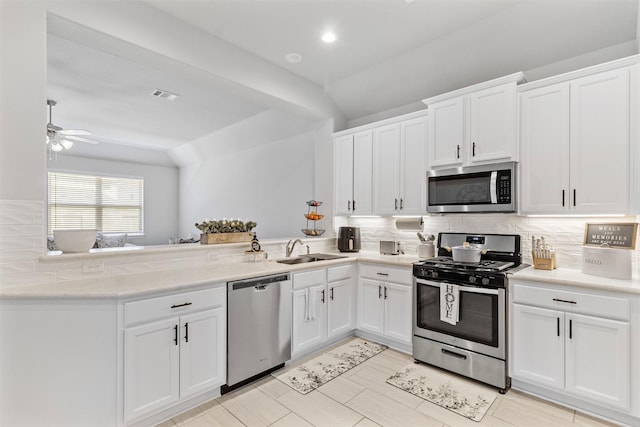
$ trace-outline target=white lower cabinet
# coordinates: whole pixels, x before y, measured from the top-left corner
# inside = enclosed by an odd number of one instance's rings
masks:
[[[411,321],[412,311],[412,277],[411,268],[405,269],[367,264],[361,266],[358,288],[358,329],[397,341],[403,344],[410,345],[412,340],[412,325]]]
[[[512,289],[511,357],[512,377],[529,383],[605,406],[626,411],[630,410],[631,388],[629,301],[625,298],[570,291],[563,288],[541,288],[539,284],[528,285],[515,283]]]
[[[207,390],[223,385],[226,381],[226,286],[215,288],[125,303],[124,358],[124,412],[125,422],[140,419]]]
[[[314,270],[292,274],[293,286],[293,312],[292,355],[296,357],[319,348],[332,338],[350,333],[356,328],[355,267],[352,263],[347,265]]]

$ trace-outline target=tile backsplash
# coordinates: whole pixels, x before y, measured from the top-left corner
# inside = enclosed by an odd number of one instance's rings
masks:
[[[237,244],[200,246],[164,245],[137,252],[131,251],[105,256],[60,257],[56,259],[45,257],[45,207],[42,201],[16,200],[0,200],[0,287],[26,286],[97,277],[108,275],[113,276],[151,272],[180,268],[193,268],[209,266],[219,262],[251,262],[250,256],[244,253],[249,245]],[[424,233],[436,235],[443,231],[520,234],[522,238],[522,251],[525,262],[531,263],[531,236],[544,236],[546,240],[556,248],[558,266],[562,268],[580,269],[583,234],[586,222],[638,222],[640,218],[635,216],[611,218],[576,218],[558,217],[550,218],[524,217],[512,214],[469,214],[459,215],[424,216]],[[395,228],[395,218],[385,217],[336,217],[335,227],[350,225],[361,227],[362,251],[379,252],[379,240],[393,240],[401,242],[406,254],[416,254],[419,241],[415,231],[400,231]],[[293,256],[305,253],[308,244],[311,252],[323,252],[336,250],[335,237],[302,239],[303,244],[296,246]],[[271,259],[284,257],[287,239],[262,241],[262,247]],[[633,276],[638,276],[638,251],[633,251]],[[101,267],[98,271],[86,268],[88,264],[101,263]]]
[[[555,247],[558,267],[576,269],[581,269],[582,243],[586,223],[638,222],[640,218],[635,216],[615,217],[528,217],[511,214],[448,214],[445,215],[424,216],[424,233],[436,235],[440,232],[496,233],[505,234],[520,234],[522,238],[522,253],[524,262],[531,263],[531,236],[544,236],[546,241]],[[379,240],[394,240],[402,242],[406,254],[415,254],[419,241],[415,231],[400,231],[395,228],[395,217],[338,217],[335,219],[336,229],[340,226],[355,226],[360,227],[363,251],[379,251]],[[638,274],[638,251],[636,250],[633,257],[634,265],[633,270],[634,276]]]

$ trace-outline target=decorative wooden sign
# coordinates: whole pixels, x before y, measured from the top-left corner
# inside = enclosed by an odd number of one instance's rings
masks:
[[[594,246],[607,246],[615,248],[622,248],[635,250],[638,223],[586,223],[583,244]]]

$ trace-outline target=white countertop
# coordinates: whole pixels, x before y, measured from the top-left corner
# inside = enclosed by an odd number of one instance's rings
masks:
[[[14,287],[0,290],[0,297],[5,299],[38,298],[72,299],[77,298],[87,299],[96,298],[127,298],[180,290],[212,284],[223,284],[229,281],[239,280],[268,275],[319,268],[324,268],[358,261],[379,263],[392,266],[411,268],[412,263],[418,261],[416,255],[382,255],[375,253],[360,252],[351,254],[341,253],[345,258],[293,265],[284,264],[271,260],[263,262],[217,263],[199,268],[167,270],[148,273],[95,277],[59,282],[52,284]]]
[[[543,283],[569,286],[635,294],[640,294],[640,281],[637,277],[630,280],[622,280],[603,277],[583,273],[579,270],[567,269],[561,268],[553,270],[543,270],[530,267],[510,275],[510,281],[521,280],[539,282]]]

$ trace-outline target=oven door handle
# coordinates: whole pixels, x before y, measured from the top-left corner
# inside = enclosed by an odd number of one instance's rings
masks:
[[[499,295],[499,290],[494,288],[475,287],[459,285],[459,292],[465,292],[481,294]],[[446,281],[439,282],[429,281],[422,279],[416,279],[416,283],[420,284],[439,288],[442,283],[453,284]]]

